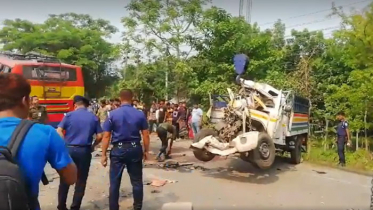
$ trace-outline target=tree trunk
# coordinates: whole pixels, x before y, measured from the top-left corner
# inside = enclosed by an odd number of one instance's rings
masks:
[[[367,134],[367,121],[366,123],[367,119],[367,108],[365,109],[364,118],[364,126],[365,142],[365,150],[368,151],[369,149]]]
[[[360,149],[359,148],[359,132],[357,129],[356,134],[356,150]]]
[[[325,135],[324,138],[324,151],[325,151],[330,148],[327,147],[329,146],[327,141],[328,137],[328,132],[329,120],[326,119]]]

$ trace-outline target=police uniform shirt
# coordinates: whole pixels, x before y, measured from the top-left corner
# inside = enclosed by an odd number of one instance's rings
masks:
[[[88,146],[92,145],[93,135],[98,133],[102,133],[102,129],[99,122],[98,118],[94,114],[90,112],[85,108],[80,108],[76,110],[68,113],[67,113],[61,122],[58,127],[62,128],[66,131],[65,140],[68,145],[81,146]]]
[[[139,111],[130,104],[125,104],[114,110],[109,113],[108,117],[104,123],[103,128],[104,132],[112,132],[112,143],[116,143],[128,141],[134,142],[138,141],[140,143],[141,139],[140,131],[148,129],[148,124],[144,113]]]
[[[347,136],[346,129],[348,129],[348,122],[346,121],[342,121],[338,124],[337,129],[337,135],[340,136]]]

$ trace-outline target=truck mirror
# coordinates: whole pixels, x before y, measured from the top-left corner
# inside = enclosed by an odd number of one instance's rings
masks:
[[[292,110],[292,106],[288,105],[285,105],[284,110],[286,112],[291,112]]]

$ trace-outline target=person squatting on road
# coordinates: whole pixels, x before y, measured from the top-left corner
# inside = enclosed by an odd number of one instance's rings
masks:
[[[102,129],[98,118],[93,113],[88,111],[87,108],[89,105],[89,100],[81,96],[74,96],[74,104],[75,110],[66,114],[58,126],[57,131],[61,137],[64,137],[68,148],[70,155],[78,169],[78,177],[75,186],[75,190],[70,210],[79,210],[85,193],[86,185],[89,172],[92,155],[91,153],[94,149],[102,140]],[[69,185],[65,184],[64,182],[60,182],[58,193],[58,204],[57,209],[62,210],[67,210],[66,202],[69,189]],[[94,133],[96,136],[96,140],[92,145]],[[66,135],[64,136],[64,131],[66,132]]]
[[[168,159],[172,149],[173,141],[176,139],[177,133],[176,127],[168,123],[163,123],[161,124],[160,124],[156,131],[158,136],[160,139],[162,143],[162,145],[159,153],[157,156],[157,160],[159,161],[163,161],[163,159],[161,159],[161,157],[162,153],[165,157],[165,159]],[[166,152],[168,145],[168,133],[171,133],[172,135],[170,145],[170,147],[167,153]]]
[[[147,119],[143,112],[137,110],[132,104],[133,92],[128,89],[120,91],[121,106],[117,109],[110,112],[108,117],[103,126],[104,134],[102,145],[102,152],[101,163],[105,168],[107,165],[107,151],[111,137],[112,136],[111,144],[114,146],[110,152],[110,170],[109,209],[112,210],[119,210],[119,192],[124,168],[126,167],[129,175],[133,191],[133,197],[134,201],[133,206],[134,210],[141,210],[143,201],[143,164],[142,159],[146,160],[148,156],[149,146],[149,133]],[[141,143],[141,137],[140,132],[142,133],[143,141],[143,149]]]
[[[75,165],[70,157],[64,141],[58,134],[53,127],[29,121],[25,120],[29,114],[30,96],[31,89],[30,85],[25,78],[20,75],[8,73],[10,74],[0,74],[0,147],[1,145],[0,154],[0,174],[7,173],[6,168],[6,163],[4,159],[6,153],[13,157],[18,165],[25,185],[24,190],[20,188],[17,190],[7,188],[11,182],[5,182],[4,176],[0,181],[1,190],[0,197],[0,209],[21,210],[25,209],[30,210],[39,210],[40,206],[38,200],[39,190],[39,186],[46,163],[49,162],[52,167],[56,169],[61,179],[65,184],[70,185],[75,184],[77,177],[77,170]],[[18,152],[14,152],[12,155],[8,152],[13,150],[9,148],[11,137],[14,132],[18,132],[19,125],[27,125],[31,126],[24,134],[24,138],[20,139]],[[20,200],[19,194],[24,192],[27,198]],[[14,172],[14,164],[11,170]],[[18,197],[12,197],[17,193]],[[22,131],[17,134],[22,135]],[[13,184],[16,179],[14,176]],[[28,207],[24,206],[28,203]]]
[[[349,147],[350,145],[350,138],[348,126],[348,122],[346,121],[344,112],[339,112],[337,115],[337,120],[339,120],[340,121],[338,125],[337,126],[337,140],[336,140],[339,158],[339,165],[343,167],[344,167],[346,163],[345,158],[345,147],[346,143]]]

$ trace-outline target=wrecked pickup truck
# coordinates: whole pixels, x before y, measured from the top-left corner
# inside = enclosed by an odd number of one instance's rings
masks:
[[[235,70],[238,75],[236,81],[241,87],[237,94],[228,88],[229,102],[227,106],[222,108],[215,108],[213,102],[207,116],[216,116],[209,120],[214,128],[203,128],[195,136],[194,142],[191,146],[195,157],[199,160],[207,162],[213,159],[216,155],[225,156],[233,154],[239,154],[241,159],[248,162],[261,169],[267,169],[271,167],[275,159],[276,152],[290,152],[291,160],[292,164],[299,164],[301,161],[301,153],[306,151],[309,130],[310,100],[296,95],[291,91],[287,91],[279,90],[267,84],[255,82],[256,81],[242,79],[241,75],[245,73],[250,59],[245,55],[240,54],[235,56],[234,61]]]

